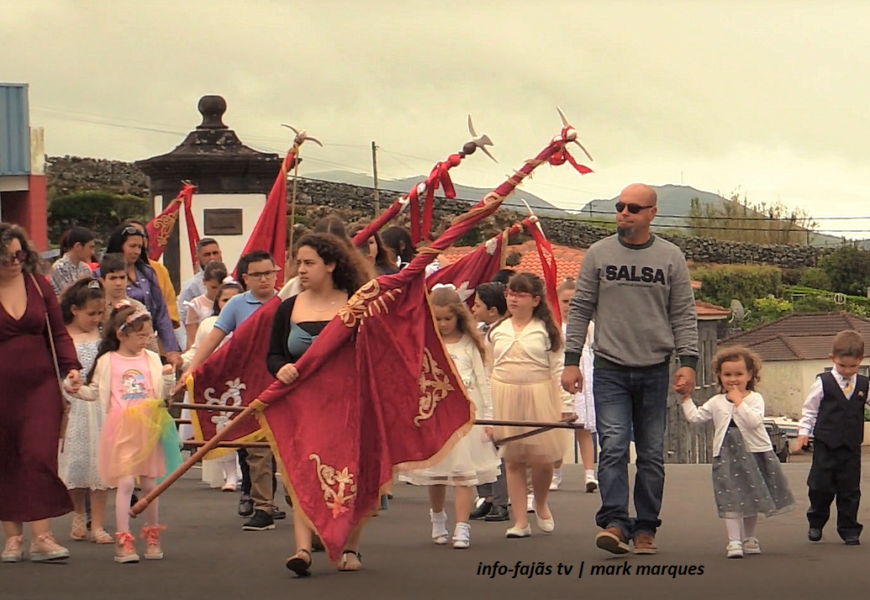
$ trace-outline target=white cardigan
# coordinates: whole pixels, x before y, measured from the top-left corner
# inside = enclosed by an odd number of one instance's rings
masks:
[[[713,456],[718,457],[724,441],[726,431],[733,418],[743,437],[748,452],[765,452],[773,449],[770,439],[764,425],[764,417],[765,409],[763,397],[758,392],[751,392],[737,409],[722,393],[714,396],[700,407],[696,406],[693,401],[682,402],[682,406],[685,417],[690,423],[697,424],[712,420],[715,428],[713,444]]]
[[[563,351],[553,352],[549,350],[550,339],[544,324],[540,319],[534,318],[521,333],[515,332],[509,317],[487,333],[487,345],[493,364],[497,363],[513,344],[517,343],[534,362],[544,368],[549,368],[553,379],[559,391],[561,403],[561,413],[566,414],[575,412],[573,395],[565,392],[561,385],[561,378],[564,367],[564,355]],[[490,375],[493,368],[489,368]]]
[[[112,390],[111,379],[111,355],[107,353],[100,357],[96,364],[94,375],[90,384],[86,386],[82,386],[74,396],[86,401],[100,401],[104,412],[108,412]],[[155,393],[160,392],[163,399],[171,398],[175,383],[175,373],[164,376],[162,372],[163,367],[159,355],[149,350],[144,350],[148,359],[152,384]]]

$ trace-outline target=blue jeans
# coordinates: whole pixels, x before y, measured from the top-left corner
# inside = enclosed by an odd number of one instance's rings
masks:
[[[602,528],[618,526],[628,540],[640,533],[655,534],[661,523],[659,519],[664,487],[664,440],[667,417],[667,400],[670,387],[669,364],[626,370],[595,369],[593,381],[597,431],[601,448],[599,459],[599,482],[602,505],[596,516],[596,524]],[[632,433],[634,438],[636,451],[636,473],[634,489],[636,520],[629,517],[628,497],[629,493],[628,470]]]

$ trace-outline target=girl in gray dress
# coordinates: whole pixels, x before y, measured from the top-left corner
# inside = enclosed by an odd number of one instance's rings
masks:
[[[725,347],[715,355],[712,362],[721,392],[699,407],[695,405],[689,395],[683,397],[682,407],[687,420],[692,423],[702,423],[712,420],[715,428],[713,444],[714,453],[712,472],[714,496],[720,518],[725,519],[729,538],[727,558],[741,558],[746,554],[760,554],[760,547],[755,532],[758,515],[771,516],[794,508],[795,502],[772,445],[764,424],[765,407],[763,397],[755,391],[759,378],[761,360],[755,353],[741,346]]]

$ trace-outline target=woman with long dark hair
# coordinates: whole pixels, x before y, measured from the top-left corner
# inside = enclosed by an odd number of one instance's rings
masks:
[[[113,231],[107,243],[106,253],[122,253],[126,261],[127,285],[127,296],[144,304],[150,313],[163,350],[168,361],[176,367],[180,367],[182,362],[179,345],[174,333],[168,310],[168,306],[161,291],[156,275],[148,261],[146,250],[145,234],[133,225],[121,225]]]
[[[69,551],[55,542],[50,529],[49,519],[73,512],[73,505],[65,484],[58,476],[59,438],[63,436],[64,406],[58,377],[67,377],[73,390],[81,387],[80,364],[52,287],[44,277],[35,276],[39,258],[23,229],[13,224],[0,223],[0,363],[0,451],[0,515],[5,535],[5,545],[2,555],[2,562],[20,562],[23,557],[23,523],[29,523],[31,532],[30,559],[37,562],[62,560],[69,557]]]
[[[394,255],[384,244],[379,233],[376,233],[367,239],[366,245],[359,248],[362,253],[375,268],[379,275],[393,274],[398,273],[398,269]],[[357,224],[349,233],[351,239],[358,234],[365,228],[366,224]]]
[[[269,372],[284,384],[291,384],[298,376],[295,364],[305,353],[327,325],[347,303],[349,299],[368,279],[364,258],[346,242],[329,233],[315,233],[300,238],[295,252],[298,278],[302,291],[282,302],[274,318],[267,361]],[[298,551],[287,562],[287,567],[299,576],[310,575],[313,532],[298,508],[293,510],[295,544]],[[354,571],[361,568],[359,549],[360,531],[350,537],[341,558],[339,570]]]

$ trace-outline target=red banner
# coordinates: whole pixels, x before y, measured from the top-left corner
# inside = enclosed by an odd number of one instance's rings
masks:
[[[431,290],[437,285],[451,284],[455,287],[458,294],[470,307],[474,304],[475,290],[480,284],[490,282],[496,273],[505,266],[506,253],[509,237],[518,233],[523,229],[522,225],[516,225],[489,240],[475,250],[452,263],[434,272],[426,278],[426,286]]]
[[[531,234],[535,242],[536,246],[541,262],[547,298],[553,312],[553,316],[561,327],[561,311],[558,298],[557,289],[557,265],[551,244],[544,235],[539,222],[532,222],[527,218],[524,224]]]
[[[228,341],[193,372],[187,382],[189,402],[197,404],[242,407],[247,406],[275,381],[266,366],[270,330],[278,307],[283,299],[277,296],[260,308],[236,330]],[[191,410],[196,441],[210,440],[236,412],[227,412]],[[226,441],[244,442],[261,440],[263,436],[258,423],[252,418],[236,426]],[[235,449],[219,448],[208,454],[206,458],[213,459],[235,451]]]
[[[149,259],[156,261],[161,257],[177,222],[179,209],[184,205],[189,212],[193,194],[196,188],[190,184],[184,184],[178,196],[156,217],[145,226],[149,239]],[[188,219],[188,238],[192,248],[194,268],[196,268],[195,246],[199,239],[197,231],[191,215]]]

